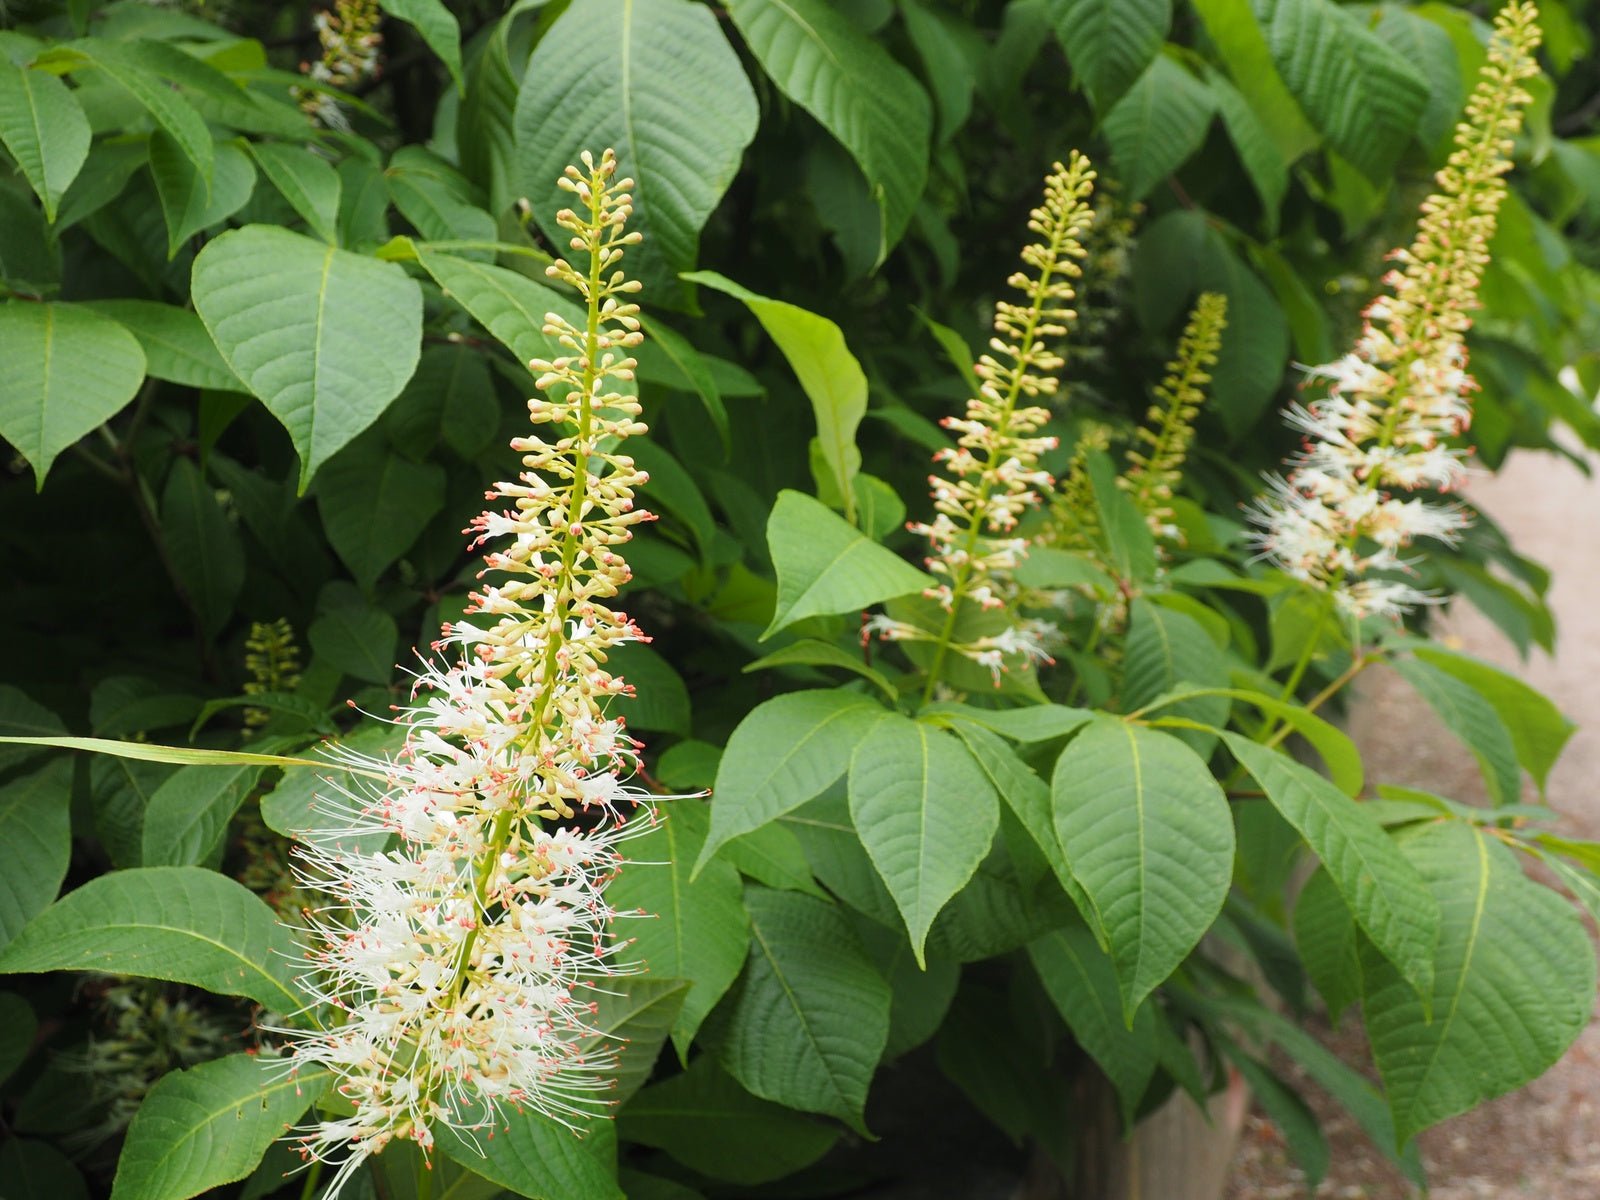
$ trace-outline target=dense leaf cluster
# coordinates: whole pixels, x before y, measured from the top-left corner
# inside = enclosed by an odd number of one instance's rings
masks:
[[[660,521],[630,543],[628,601],[656,642],[617,649],[609,666],[637,690],[614,706],[647,741],[650,785],[714,798],[675,801],[611,887],[648,971],[600,999],[599,1029],[624,1038],[614,1114],[582,1137],[528,1114],[481,1138],[441,1131],[431,1166],[397,1144],[366,1168],[377,1196],[645,1197],[823,1195],[917,1171],[923,1144],[976,1109],[1004,1136],[961,1143],[1013,1170],[1021,1144],[1067,1168],[1099,1078],[1131,1123],[1183,1090],[1201,1101],[1237,1065],[1315,1176],[1327,1163],[1320,1132],[1268,1064],[1273,1049],[1297,1058],[1414,1177],[1416,1132],[1543,1072],[1584,1026],[1594,995],[1593,954],[1576,908],[1521,869],[1536,857],[1593,916],[1600,848],[1540,831],[1539,792],[1572,727],[1549,702],[1505,672],[1396,630],[1343,627],[1319,594],[1251,560],[1238,508],[1287,448],[1277,417],[1311,365],[1337,356],[1444,154],[1488,31],[1467,7],[1302,0],[577,0],[340,2],[342,29],[381,19],[375,73],[364,42],[339,58],[310,6],[29,0],[0,10],[0,622],[8,632],[0,736],[67,737],[95,757],[0,744],[0,1107],[0,1179],[49,1180],[52,1193],[174,1200],[226,1185],[244,1197],[301,1194],[283,1127],[336,1106],[316,1072],[286,1080],[260,1027],[318,1020],[297,977],[296,913],[316,901],[289,872],[285,837],[381,851],[383,831],[330,829],[326,803],[353,790],[315,746],[330,735],[370,754],[395,748],[381,715],[407,695],[407,657],[462,614],[477,569],[459,533],[491,483],[512,475],[534,360],[559,356],[543,314],[583,315],[542,270],[565,247],[554,180],[581,149],[613,146],[634,179],[645,334],[635,382],[653,433],[630,444]],[[862,638],[868,608],[908,628],[943,623],[904,522],[929,516],[925,464],[970,390],[1039,175],[1077,146],[1101,168],[1046,465],[1059,476],[1056,539],[1016,569],[1017,601],[1049,609],[1062,637],[1053,665],[1004,671]],[[1599,75],[1581,0],[1546,0],[1543,61],[1472,339],[1476,453],[1492,466],[1513,446],[1553,446],[1557,422],[1600,445],[1597,421],[1558,372],[1600,385],[1600,141],[1589,133]],[[1348,739],[1316,711],[1364,668],[1395,666],[1482,767],[1488,806],[1376,785]],[[1553,642],[1543,574],[1483,523],[1461,544],[1420,558],[1420,583],[1480,605],[1524,649]],[[1173,404],[1198,431],[1162,470],[1158,521],[1118,468],[1200,295],[1227,316],[1219,348]],[[1314,999],[1335,1013],[1360,1004],[1384,1089],[1328,1057],[1291,1019]],[[957,607],[940,644],[995,636],[1002,616]],[[125,1129],[106,1120],[129,1083],[144,1100]]]

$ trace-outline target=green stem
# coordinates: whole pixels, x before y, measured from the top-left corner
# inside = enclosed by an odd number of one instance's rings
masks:
[[[311,1200],[315,1195],[325,1165],[321,1159],[314,1159],[308,1170],[300,1194],[300,1200]]]

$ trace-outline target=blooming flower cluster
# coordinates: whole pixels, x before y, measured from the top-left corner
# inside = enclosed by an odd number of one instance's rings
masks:
[[[874,617],[868,628],[888,640],[933,642],[937,648],[929,674],[931,688],[948,649],[991,669],[997,682],[1008,662],[1046,658],[1039,633],[1024,623],[966,642],[953,640],[959,611],[969,601],[987,610],[1005,607],[1011,595],[1010,574],[1026,554],[1028,541],[1014,533],[1019,520],[1054,485],[1052,477],[1038,465],[1041,454],[1057,446],[1057,438],[1038,434],[1051,416],[1045,407],[1024,402],[1055,394],[1063,361],[1048,343],[1065,335],[1075,315],[1070,307],[1083,250],[1081,237],[1094,218],[1088,201],[1095,176],[1087,159],[1074,151],[1066,165],[1057,163],[1045,181],[1043,202],[1029,214],[1028,228],[1040,238],[1020,253],[1026,270],[1014,272],[1007,280],[1025,299],[997,302],[990,351],[980,357],[974,369],[981,382],[962,416],[947,416],[941,424],[960,435],[957,444],[934,455],[946,474],[929,476],[935,514],[930,522],[907,525],[931,543],[926,566],[942,580],[927,592],[947,614],[941,632],[884,617]]]
[[[1285,571],[1332,593],[1341,611],[1351,618],[1401,615],[1433,597],[1396,575],[1408,570],[1403,551],[1421,536],[1452,542],[1468,522],[1461,507],[1412,494],[1421,490],[1449,492],[1465,477],[1464,451],[1449,442],[1470,423],[1472,381],[1464,342],[1505,186],[1513,139],[1530,96],[1521,83],[1536,74],[1537,11],[1533,3],[1515,0],[1498,13],[1485,67],[1456,132],[1454,150],[1436,178],[1440,190],[1425,201],[1415,241],[1391,255],[1397,265],[1384,278],[1392,293],[1371,303],[1353,353],[1310,372],[1327,383],[1327,396],[1291,410],[1290,422],[1305,434],[1305,444],[1251,512],[1261,553]]]
[[[304,881],[334,898],[308,917],[316,939],[305,983],[344,1020],[327,1031],[291,1033],[291,1063],[331,1068],[351,1112],[302,1130],[307,1155],[340,1162],[333,1189],[393,1138],[411,1138],[427,1152],[438,1124],[469,1130],[490,1125],[503,1107],[528,1108],[568,1124],[603,1109],[613,1059],[593,1025],[595,984],[626,969],[607,927],[616,915],[603,895],[617,868],[626,817],[647,795],[629,784],[640,748],[605,709],[631,689],[606,669],[607,654],[623,642],[648,640],[625,614],[607,606],[631,575],[618,549],[650,514],[634,507],[634,488],[647,478],[618,447],[643,429],[638,401],[612,388],[632,378],[640,321],[618,261],[640,235],[625,232],[631,180],[613,181],[617,159],[610,151],[560,180],[578,205],[557,215],[587,269],[557,259],[547,274],[578,289],[588,308],[585,328],[549,313],[543,331],[567,353],[533,363],[539,393],[528,405],[539,434],[513,440],[524,470],[487,493],[502,504],[474,519],[475,543],[499,542],[483,563],[499,580],[472,594],[478,620],[449,624],[434,649],[458,655],[449,665],[424,665],[411,704],[398,715],[406,741],[395,758],[374,760],[346,751],[346,763],[387,777],[363,796],[364,830],[395,834],[398,848],[368,855],[344,852],[335,834],[318,837],[304,854]]]
[[[334,9],[316,12],[313,21],[322,52],[318,61],[302,65],[302,70],[310,79],[329,88],[346,90],[376,75],[379,69],[379,50],[382,40],[379,28],[382,14],[377,0],[335,0]],[[321,89],[299,89],[298,97],[302,110],[330,128],[347,130],[349,122],[333,96]]]
[[[1212,380],[1208,370],[1215,365],[1226,321],[1227,297],[1219,293],[1207,292],[1198,297],[1162,383],[1155,389],[1156,401],[1136,433],[1137,444],[1128,451],[1129,468],[1118,479],[1159,541],[1172,542],[1181,536],[1170,505],[1194,436],[1194,424],[1204,399],[1204,386]]]

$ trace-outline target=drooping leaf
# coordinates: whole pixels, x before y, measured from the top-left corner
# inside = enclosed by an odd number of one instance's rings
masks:
[[[1293,915],[1294,940],[1308,975],[1327,1006],[1330,1021],[1337,1023],[1342,1012],[1360,998],[1359,936],[1354,920],[1326,870],[1320,867],[1305,883],[1296,902]]]
[[[158,130],[150,136],[149,162],[167,229],[167,256],[170,261],[189,237],[226,219],[244,206],[254,188],[257,176],[249,156],[233,143],[220,143],[215,147],[213,168],[209,177],[203,176],[184,150],[168,135]]]
[[[112,1192],[113,1200],[187,1200],[222,1184],[244,1178],[254,1169],[269,1146],[310,1107],[331,1075],[321,1067],[302,1067],[292,1074],[283,1062],[247,1054],[234,1054],[163,1075],[148,1092],[129,1126]]]
[[[26,1058],[33,1045],[38,1023],[33,1010],[26,1000],[13,992],[0,992],[0,1082],[4,1082]]]
[[[1196,618],[1138,596],[1132,604],[1126,645],[1121,699],[1124,709],[1132,712],[1184,683],[1204,688],[1223,688],[1229,681],[1229,671],[1220,649]],[[1164,711],[1219,728],[1226,723],[1230,707],[1229,697],[1214,692],[1174,704]],[[1200,754],[1208,753],[1214,739],[1194,731],[1181,731],[1178,735]]]
[[[0,305],[0,342],[6,346],[6,369],[0,372],[0,435],[32,464],[39,489],[54,459],[69,446],[120,411],[131,400],[145,377],[145,357],[136,339],[118,323],[83,306],[56,302],[32,303],[13,301]]]
[[[90,796],[93,809],[95,829],[115,868],[142,866],[142,836],[144,815],[153,792],[177,769],[168,764],[152,763],[98,755],[90,760]]]
[[[1172,0],[1048,0],[1047,7],[1057,35],[1066,53],[1075,78],[1085,87],[1098,110],[1103,112],[1121,97],[1157,56],[1171,22]]]
[[[704,842],[710,821],[704,804],[688,798],[666,806],[649,833],[627,842],[627,855],[632,864],[611,883],[608,893],[618,910],[639,909],[650,916],[627,924],[627,933],[634,941],[633,953],[647,965],[652,977],[686,981],[690,989],[672,1025],[672,1036],[681,1053],[685,1053],[702,1021],[736,978],[747,956],[750,936],[738,872],[729,863],[713,860],[689,878]]]
[[[161,530],[173,568],[208,637],[215,637],[229,620],[245,580],[246,560],[242,542],[199,467],[190,458],[178,457],[171,466],[162,495],[160,514]]]
[[[541,332],[546,312],[555,311],[582,326],[581,314],[568,298],[525,276],[503,268],[460,258],[420,245],[416,247],[417,259],[445,292],[458,302],[526,367],[532,358],[548,358],[563,351]]]
[[[190,766],[161,783],[150,797],[143,819],[141,866],[187,866],[202,863],[222,838],[231,819],[261,774],[260,766]]]
[[[690,985],[683,980],[671,978],[632,977],[606,983],[595,998],[596,1012],[590,1023],[594,1032],[579,1044],[583,1053],[614,1053],[618,1062],[611,1073],[612,1087],[608,1099],[619,1105],[626,1104],[651,1075],[661,1049],[674,1025]]]
[[[864,1134],[863,1112],[870,1081],[887,1040],[891,993],[838,908],[807,895],[752,886],[745,892],[753,936],[748,965],[728,999],[719,1057],[729,1073],[754,1094],[791,1108],[834,1116]]]
[[[1141,1005],[1129,1023],[1124,1020],[1116,970],[1087,927],[1074,922],[1029,943],[1027,951],[1049,997],[1075,1037],[1111,1081],[1118,1094],[1124,1119],[1129,1122],[1155,1071],[1158,1054],[1154,1009],[1149,1004]]]
[[[1415,66],[1333,0],[1253,0],[1272,58],[1288,89],[1335,149],[1375,182],[1383,181],[1405,144],[1416,129],[1429,93]]]
[[[838,1129],[751,1094],[717,1066],[712,1055],[701,1055],[682,1073],[642,1091],[619,1114],[619,1131],[626,1140],[664,1150],[674,1159],[703,1174],[738,1185],[751,1186],[781,1178],[815,1162],[838,1140]]]
[[[595,1118],[580,1121],[577,1132],[526,1107],[520,1112],[507,1110],[493,1122],[494,1138],[476,1135],[473,1139],[446,1126],[438,1127],[438,1148],[455,1162],[531,1200],[624,1200],[616,1182],[616,1131],[611,1120]]]
[[[918,964],[924,963],[924,944],[936,916],[970,878],[989,851],[999,820],[998,802],[989,781],[960,741],[942,730],[893,713],[880,719],[856,747],[849,771],[849,807],[857,832],[902,914]]]
[[[1203,759],[1174,737],[1103,717],[1075,737],[1057,761],[1052,786],[1055,827],[1068,865],[1093,907],[1115,966],[1125,1019],[1131,1022],[1143,999],[1177,967],[1217,917],[1231,881],[1234,849],[1233,823],[1226,799]]]
[[[689,0],[590,0],[560,17],[539,41],[528,64],[518,98],[515,126],[523,193],[532,198],[534,215],[557,246],[568,238],[553,221],[556,210],[567,205],[554,183],[583,147],[615,147],[620,174],[634,180],[634,215],[629,225],[644,235],[643,243],[629,255],[635,275],[658,304],[686,291],[676,275],[697,265],[699,233],[725,193],[756,130],[760,113],[749,80],[710,9]],[[694,104],[682,103],[685,94],[694,94]]]
[[[293,937],[260,899],[234,880],[199,867],[157,867],[111,872],[91,880],[40,913],[0,955],[0,973],[38,973],[62,969],[119,973],[186,983],[221,994],[246,996],[274,1011],[297,1012],[307,1001],[294,982],[291,962],[297,955]]]
[[[1230,733],[1223,738],[1242,766],[1253,776],[1283,817],[1300,832],[1322,863],[1357,923],[1421,996],[1431,996],[1434,986],[1434,948],[1439,932],[1439,907],[1419,874],[1379,824],[1361,806],[1320,775],[1280,753]]]
[[[230,368],[287,428],[301,461],[299,485],[302,493],[320,466],[370,424],[400,392],[417,365],[421,338],[421,290],[399,267],[343,251],[278,227],[249,226],[222,234],[208,243],[195,260],[192,281],[193,302]]]
[[[854,518],[853,480],[861,465],[860,451],[855,443],[856,432],[867,406],[867,381],[861,366],[849,349],[842,331],[834,322],[791,304],[761,296],[716,273],[702,270],[685,276],[688,281],[710,287],[742,301],[778,345],[809,398],[816,420],[822,459],[827,463],[840,496],[845,500],[846,518]]]
[[[71,821],[72,763],[70,757],[58,756],[38,770],[0,785],[0,948],[11,942],[32,919],[52,903],[65,877],[71,853]]]
[[[0,1178],[8,1182],[7,1200],[89,1200],[89,1191],[81,1173],[73,1162],[48,1142],[13,1136],[0,1146]]]
[[[12,64],[8,59],[0,58],[0,139],[43,204],[47,221],[54,223],[61,197],[77,175],[88,155],[91,139],[91,127],[72,91],[52,73]]]
[[[248,150],[267,178],[316,235],[332,245],[338,242],[338,222],[342,185],[340,174],[328,160],[302,147],[277,142],[251,141]]]
[[[661,654],[643,643],[626,643],[609,652],[608,671],[622,678],[637,692],[634,697],[618,697],[607,711],[609,715],[624,719],[630,729],[667,732],[687,738],[692,726],[691,702],[687,686],[681,676]]]
[[[307,638],[314,653],[344,673],[366,682],[387,684],[395,669],[395,647],[399,635],[394,619],[381,609],[350,605],[335,607],[316,619],[308,629]]]
[[[86,61],[101,70],[144,108],[194,166],[203,180],[211,180],[214,157],[214,142],[203,118],[180,90],[172,87],[163,79],[161,69],[170,61],[164,54],[155,65],[151,58],[165,50],[181,53],[155,42],[120,43],[109,38],[95,37],[80,40],[58,51],[70,63]]]
[[[1130,198],[1139,199],[1182,166],[1200,146],[1215,109],[1215,101],[1205,83],[1170,56],[1159,54],[1104,118],[1104,132],[1114,160]]]
[[[387,831],[373,832],[362,810],[373,802],[369,792],[371,782],[360,777],[331,758],[317,764],[320,769],[285,771],[275,787],[261,798],[260,811],[266,826],[283,835],[323,848],[368,854],[381,849],[390,837]],[[380,760],[399,751],[405,732],[394,725],[366,723],[338,741],[339,749]],[[357,833],[351,828],[360,825],[363,831]]]
[[[1458,821],[1424,825],[1401,841],[1407,857],[1420,872],[1442,914],[1429,997],[1425,1003],[1393,966],[1367,948],[1362,955],[1363,1014],[1400,1139],[1530,1081],[1554,1064],[1587,1024],[1595,997],[1596,970],[1593,950],[1578,914],[1557,893],[1527,878],[1507,848],[1483,832]]]
[[[822,0],[789,0],[776,4],[761,0],[735,0],[727,6],[730,16],[766,73],[784,94],[815,118],[850,152],[883,214],[877,262],[901,239],[926,182],[932,117],[930,100],[912,75],[877,44]]]
[[[7,740],[13,738],[44,737],[57,736],[65,733],[65,726],[53,712],[33,700],[24,691],[10,685],[0,684],[0,770],[7,770],[44,752],[41,748]]]
[[[1304,1174],[1309,1187],[1315,1189],[1326,1175],[1330,1157],[1329,1147],[1315,1115],[1301,1096],[1263,1062],[1244,1052],[1231,1042],[1224,1040],[1219,1043],[1223,1053],[1245,1078],[1255,1098],[1284,1136],[1294,1160]]]
[[[485,355],[467,345],[428,345],[422,351],[417,370],[400,396],[385,413],[381,426],[396,450],[419,462],[426,460],[441,441],[461,458],[473,459],[497,439],[500,410]]]
[[[868,680],[881,690],[891,702],[898,698],[899,692],[880,671],[867,665],[860,657],[832,643],[814,639],[800,639],[746,665],[742,670],[746,673],[789,666],[829,666],[849,671]]]
[[[445,503],[445,469],[436,463],[417,463],[392,452],[377,436],[357,439],[329,460],[318,475],[315,488],[319,512],[330,543],[362,588],[369,591],[387,568],[404,555]]]
[[[443,62],[458,88],[462,86],[462,62],[459,25],[456,17],[441,0],[382,0],[381,7],[387,12],[413,26],[428,46]]]
[[[1469,684],[1418,659],[1396,658],[1390,665],[1439,716],[1477,761],[1491,801],[1498,806],[1520,802],[1521,776],[1516,749],[1509,731],[1491,703]]]
[[[701,870],[722,844],[772,821],[817,796],[847,772],[854,749],[884,711],[868,697],[842,690],[798,692],[777,697],[753,709],[732,733],[718,768],[709,833],[695,868]]]
[[[89,302],[87,307],[116,321],[133,334],[144,352],[147,372],[151,377],[195,388],[228,391],[243,391],[244,387],[222,359],[199,317],[194,312],[156,301],[135,299],[114,299]]]
[[[767,539],[778,583],[778,604],[763,639],[798,621],[815,615],[855,612],[885,600],[920,591],[933,585],[932,578],[872,541],[817,500],[786,488],[779,494],[768,521]]]

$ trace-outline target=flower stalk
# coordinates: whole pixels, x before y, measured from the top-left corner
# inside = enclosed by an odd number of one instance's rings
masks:
[[[558,258],[546,274],[577,289],[587,309],[583,328],[548,313],[543,331],[564,353],[532,362],[538,394],[528,404],[536,433],[512,440],[524,469],[486,493],[493,507],[471,521],[474,548],[493,540],[469,613],[475,618],[448,625],[434,648],[457,656],[450,665],[423,664],[410,705],[397,715],[406,744],[391,760],[344,755],[350,765],[381,769],[388,779],[364,795],[362,831],[396,834],[397,849],[367,855],[348,854],[329,833],[301,851],[303,879],[333,898],[308,918],[316,940],[304,983],[346,1019],[328,1032],[290,1032],[291,1063],[330,1067],[351,1114],[303,1129],[300,1146],[308,1157],[337,1163],[329,1196],[370,1156],[396,1138],[411,1138],[427,1154],[440,1124],[470,1133],[493,1125],[503,1108],[528,1109],[573,1127],[604,1110],[614,1059],[592,1022],[598,983],[627,970],[609,926],[617,915],[605,899],[630,811],[655,797],[630,783],[641,748],[605,710],[632,689],[605,668],[609,652],[625,642],[648,640],[627,615],[608,606],[631,575],[619,548],[650,515],[634,506],[634,489],[648,478],[619,447],[644,429],[637,400],[616,388],[632,379],[640,333],[635,283],[619,269],[624,250],[640,240],[628,231],[631,180],[615,180],[616,158],[609,150],[597,162],[588,154],[559,181],[577,203],[557,216],[584,268]]]
[[[1396,266],[1383,278],[1390,291],[1365,310],[1363,330],[1351,354],[1309,372],[1329,384],[1326,396],[1290,410],[1289,422],[1305,435],[1305,444],[1250,512],[1260,553],[1285,572],[1331,594],[1339,611],[1354,621],[1371,616],[1397,617],[1436,598],[1398,577],[1411,570],[1402,553],[1419,537],[1453,544],[1469,522],[1465,509],[1415,493],[1451,493],[1466,477],[1466,451],[1452,443],[1469,425],[1474,381],[1468,372],[1465,340],[1506,184],[1512,146],[1531,96],[1521,84],[1539,72],[1534,56],[1540,38],[1535,4],[1514,0],[1498,13],[1486,63],[1456,132],[1453,152],[1436,177],[1439,190],[1425,201],[1412,245],[1392,252]]]

